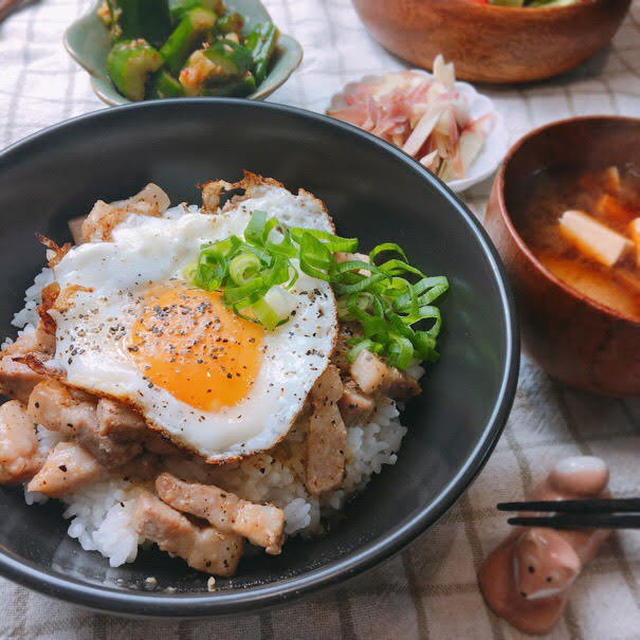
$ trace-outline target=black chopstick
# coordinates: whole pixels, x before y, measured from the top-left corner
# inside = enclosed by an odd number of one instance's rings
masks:
[[[528,511],[539,512],[572,513],[640,513],[640,498],[625,498],[621,499],[581,499],[554,501],[532,501],[499,503],[496,508],[501,511]]]
[[[530,501],[499,503],[496,508],[501,511],[509,511],[543,513],[548,513],[552,515],[531,515],[514,517],[507,520],[508,524],[520,526],[553,528],[561,529],[600,528],[607,529],[640,528],[640,498],[633,498],[611,499],[597,498],[595,499],[586,499]]]
[[[635,529],[640,528],[640,515],[632,515],[628,514],[614,515],[599,513],[569,513],[556,516],[528,517],[516,517],[508,519],[508,524],[530,527],[539,527],[561,529],[598,528],[607,529]]]

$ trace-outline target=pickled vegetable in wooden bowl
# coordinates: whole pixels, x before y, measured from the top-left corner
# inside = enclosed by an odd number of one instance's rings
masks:
[[[413,64],[428,69],[437,54],[442,53],[446,59],[455,63],[458,78],[465,80],[502,83],[523,82],[546,78],[571,69],[588,59],[611,40],[629,8],[630,0],[596,0],[563,6],[553,3],[548,6],[503,6],[467,0],[352,0],[357,12],[369,31],[385,48]]]
[[[618,396],[640,395],[640,119],[590,116],[559,122],[534,131],[515,145],[507,156],[496,178],[487,211],[486,225],[503,258],[512,281],[520,313],[524,346],[551,376],[573,386],[595,393]]]

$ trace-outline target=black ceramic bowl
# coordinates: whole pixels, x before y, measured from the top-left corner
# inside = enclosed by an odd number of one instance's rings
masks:
[[[519,350],[512,304],[498,256],[474,216],[432,175],[397,149],[350,126],[322,116],[279,105],[231,100],[196,100],[143,103],[96,112],[47,129],[7,149],[0,158],[0,336],[14,335],[10,322],[13,312],[22,307],[23,292],[42,265],[43,251],[33,235],[39,231],[59,241],[68,240],[67,219],[85,213],[96,199],[115,200],[134,192],[150,180],[166,189],[174,202],[199,200],[196,184],[212,178],[238,179],[245,168],[281,180],[290,188],[305,187],[326,202],[341,235],[358,236],[364,249],[387,239],[401,243],[413,262],[428,273],[448,275],[452,288],[442,306],[445,324],[440,359],[423,380],[424,393],[409,405],[402,421],[410,427],[395,466],[385,468],[345,510],[345,518],[325,537],[311,541],[292,539],[278,558],[260,554],[241,563],[236,578],[218,581],[215,593],[206,592],[206,577],[153,550],[141,553],[136,563],[112,570],[98,553],[82,551],[78,543],[68,537],[59,504],[26,507],[21,490],[0,488],[0,574],[42,592],[98,609],[132,615],[197,616],[234,612],[275,604],[347,578],[391,556],[437,520],[465,489],[489,456],[509,413],[517,381]],[[154,592],[144,591],[144,579],[152,574],[159,582]]]

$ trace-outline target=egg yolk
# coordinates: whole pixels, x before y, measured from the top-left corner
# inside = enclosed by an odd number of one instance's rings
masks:
[[[173,288],[148,291],[140,299],[143,310],[134,323],[126,347],[150,386],[155,385],[164,389],[180,400],[197,409],[212,411],[237,404],[246,396],[257,377],[262,358],[263,327],[240,317],[224,306],[220,293],[188,288]]]

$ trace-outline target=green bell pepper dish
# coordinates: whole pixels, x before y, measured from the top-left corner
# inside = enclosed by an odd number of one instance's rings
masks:
[[[113,44],[107,58],[107,72],[118,91],[131,100],[158,99],[187,96],[232,96],[243,97],[255,92],[257,88],[265,79],[277,45],[280,31],[270,22],[255,25],[248,34],[245,30],[246,18],[238,12],[229,12],[221,0],[173,0],[170,6],[169,0],[105,0],[98,10],[98,15],[110,32]]]

